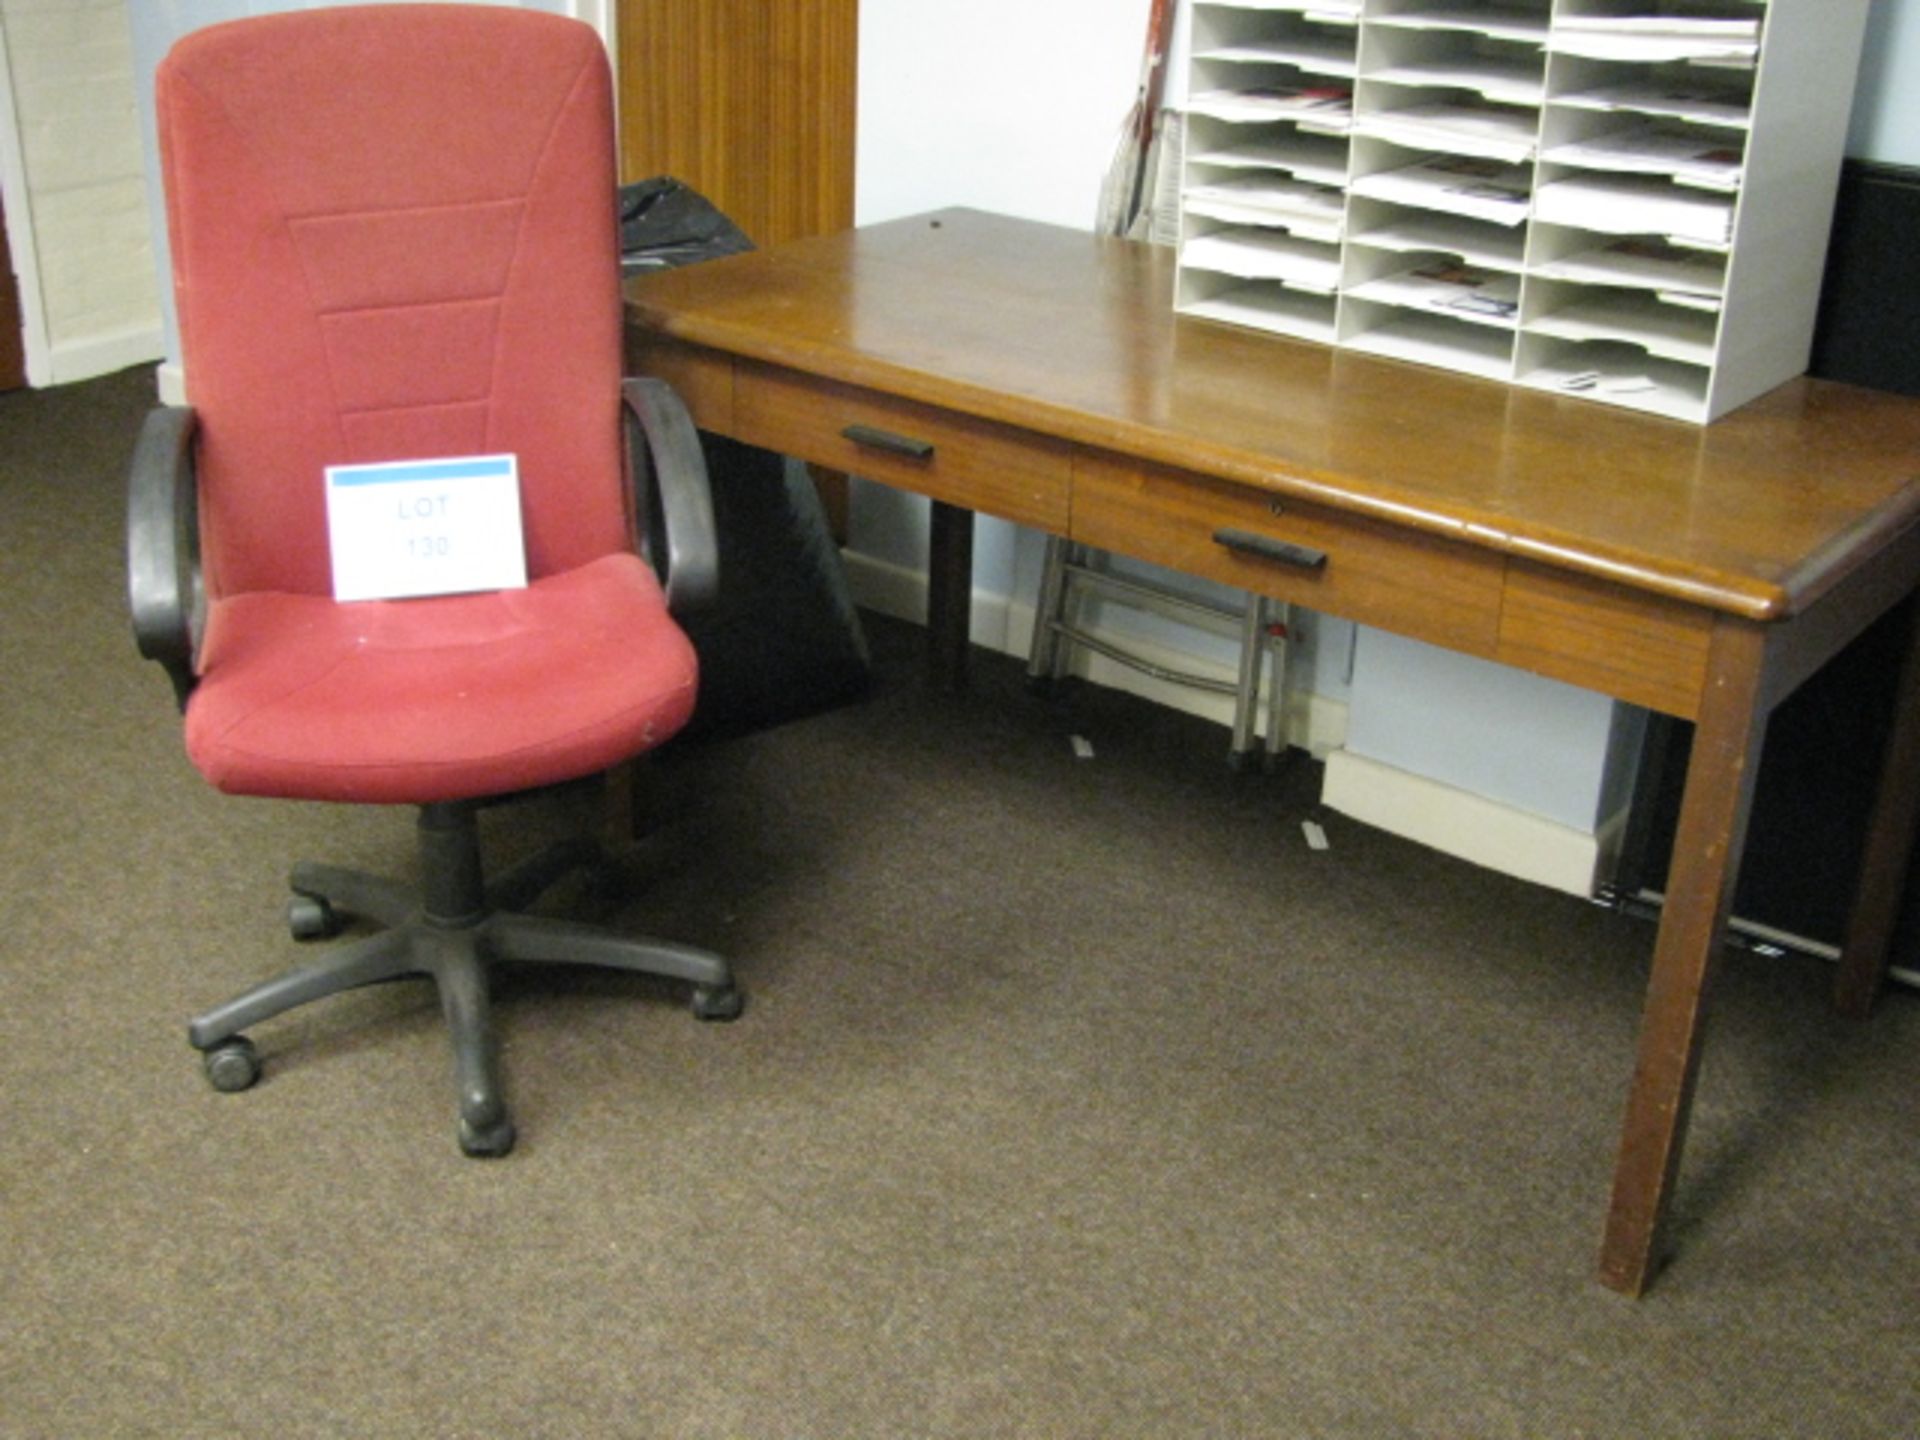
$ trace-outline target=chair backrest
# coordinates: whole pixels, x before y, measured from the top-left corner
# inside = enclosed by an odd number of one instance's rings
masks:
[[[189,399],[198,414],[203,557],[214,594],[267,590],[329,593],[323,471],[326,464],[506,452],[519,456],[529,576],[553,573],[631,545],[621,473],[619,398],[621,342],[611,84],[604,48],[589,26],[556,16],[504,7],[421,4],[344,7],[278,14],[216,25],[183,37],[158,68],[156,94],[173,266]]]

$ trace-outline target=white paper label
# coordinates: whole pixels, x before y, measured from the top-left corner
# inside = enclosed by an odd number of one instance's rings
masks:
[[[525,587],[526,577],[516,458],[509,454],[328,467],[325,473],[334,598],[340,601],[411,597]]]

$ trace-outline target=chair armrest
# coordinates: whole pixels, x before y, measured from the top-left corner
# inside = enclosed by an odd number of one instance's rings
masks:
[[[136,641],[141,655],[158,662],[167,671],[182,709],[195,682],[194,663],[205,620],[205,597],[199,561],[197,489],[192,447],[197,418],[189,407],[158,407],[149,413],[136,444],[130,472],[127,541],[129,604]]]
[[[718,543],[709,478],[698,432],[682,400],[663,380],[631,376],[623,381],[635,519],[641,553],[661,576],[670,610],[679,614],[710,604],[718,592]]]

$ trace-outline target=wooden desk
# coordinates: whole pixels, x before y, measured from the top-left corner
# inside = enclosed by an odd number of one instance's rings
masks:
[[[633,365],[676,382],[703,427],[934,498],[936,630],[964,647],[970,512],[980,511],[1580,685],[1698,723],[1598,1270],[1605,1284],[1636,1295],[1648,1284],[1685,1131],[1709,980],[1718,956],[1768,713],[1794,687],[1920,582],[1920,403],[1818,381],[1794,381],[1706,429],[1173,316],[1166,252],[974,212],[950,210],[631,281],[626,291]],[[1837,991],[1842,1007],[1864,1014],[1879,986],[1920,796],[1920,668],[1911,653]]]

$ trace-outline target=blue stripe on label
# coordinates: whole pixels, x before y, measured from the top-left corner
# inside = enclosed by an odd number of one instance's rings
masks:
[[[328,468],[328,484],[339,486],[358,486],[417,481],[436,481],[492,477],[509,475],[513,468],[513,456],[497,456],[423,462],[411,462]]]

